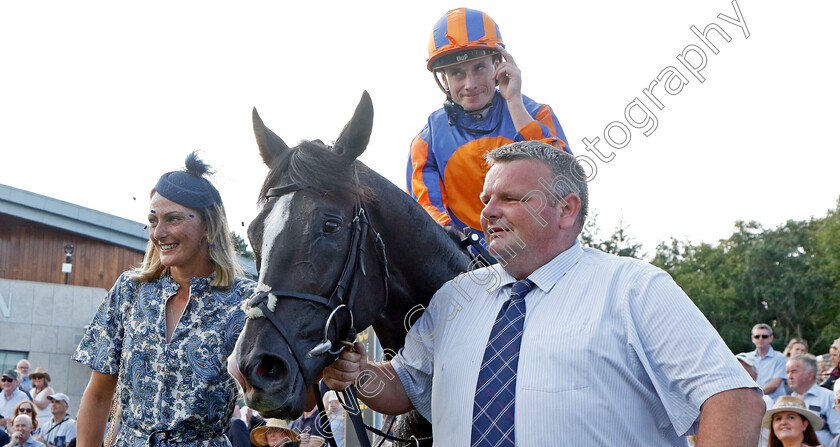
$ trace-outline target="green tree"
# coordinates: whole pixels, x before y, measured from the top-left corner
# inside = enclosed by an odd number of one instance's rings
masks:
[[[619,218],[619,221],[615,228],[614,232],[606,239],[599,240],[597,222],[598,213],[594,211],[589,214],[580,235],[581,243],[585,246],[596,248],[602,251],[620,256],[632,257],[640,259],[646,254],[641,252],[642,244],[634,242],[634,237],[629,235],[629,225],[625,223],[623,217]]]
[[[659,244],[653,263],[669,272],[715,327],[734,352],[753,349],[747,334],[754,323],[764,322],[773,326],[778,350],[782,349],[790,337],[802,337],[809,341],[811,352],[825,352],[829,344],[840,332],[838,289],[839,285],[837,267],[840,263],[840,218],[835,210],[824,219],[812,219],[805,221],[789,221],[774,229],[766,229],[756,222],[736,222],[732,236],[715,246],[707,244],[694,245],[672,239],[670,244]]]
[[[830,317],[822,332],[823,339],[829,342],[840,337],[840,198],[838,198],[835,209],[828,211],[826,218],[819,222],[815,231],[815,241],[816,263],[820,271],[827,278],[831,285],[827,300],[837,306]]]
[[[236,253],[246,258],[253,260],[255,259],[254,253],[248,249],[248,246],[244,238],[235,233],[236,232],[231,231],[230,233],[234,247]]]

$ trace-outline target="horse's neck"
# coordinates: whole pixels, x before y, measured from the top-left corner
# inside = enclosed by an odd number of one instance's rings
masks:
[[[395,349],[403,345],[405,330],[404,323],[406,315],[418,305],[426,306],[433,295],[443,284],[468,268],[469,259],[420,205],[404,192],[387,180],[374,173],[370,183],[376,189],[379,205],[373,210],[372,223],[381,234],[385,244],[390,274],[389,289],[389,303],[383,315],[374,325],[383,347]]]

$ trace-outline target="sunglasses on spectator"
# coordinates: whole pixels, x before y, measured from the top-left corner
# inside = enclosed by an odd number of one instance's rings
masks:
[[[756,334],[758,335],[753,335],[754,340],[755,339],[760,339],[758,338],[765,339],[766,339],[770,337],[770,335],[764,334]]]
[[[0,378],[0,382],[13,382],[13,380],[9,378],[5,377],[4,376],[1,380]]]
[[[21,413],[32,413],[33,410],[30,408],[19,408],[18,412]]]

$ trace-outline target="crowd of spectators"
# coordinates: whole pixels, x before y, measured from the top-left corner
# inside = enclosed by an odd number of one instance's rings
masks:
[[[757,349],[735,355],[745,369],[763,391],[767,412],[763,421],[759,447],[796,445],[840,447],[840,381],[835,380],[840,376],[840,338],[834,341],[828,354],[817,357],[808,352],[808,342],[801,338],[791,338],[781,353],[773,349],[773,328],[765,324],[759,324],[752,328],[751,338]],[[76,425],[68,413],[71,403],[66,394],[57,392],[50,386],[51,376],[42,366],[30,372],[31,365],[24,358],[15,368],[3,371],[0,395],[0,447],[75,447]],[[277,419],[264,419],[252,409],[237,405],[227,435],[233,447],[319,447],[328,445],[323,421],[329,420],[331,431],[338,447],[344,447],[346,424],[344,411],[335,392],[331,390],[324,395],[323,402],[327,412],[326,419],[319,418],[316,406],[291,423]]]
[[[236,405],[231,425],[226,433],[233,447],[317,447],[328,446],[326,427],[328,422],[330,431],[337,447],[345,447],[346,414],[335,391],[327,391],[323,397],[323,402],[326,412],[326,416],[319,416],[317,406],[307,411],[296,420],[289,422],[279,419],[264,419],[257,413],[251,409],[243,406]]]
[[[65,393],[57,393],[49,386],[50,376],[42,366],[30,373],[31,365],[27,359],[21,359],[15,369],[8,369],[2,372],[2,390],[0,394],[0,446],[9,447],[64,447],[75,446],[76,430],[76,423],[69,415],[70,400]]]
[[[767,412],[762,424],[762,431],[759,447],[796,445],[834,447],[840,447],[840,381],[835,380],[840,376],[840,338],[833,341],[829,353],[817,357],[808,352],[809,346],[807,341],[798,337],[790,339],[782,354],[772,348],[774,336],[772,327],[766,324],[757,324],[752,328],[751,337],[756,350],[735,355],[763,390]],[[823,360],[831,358],[829,365]]]

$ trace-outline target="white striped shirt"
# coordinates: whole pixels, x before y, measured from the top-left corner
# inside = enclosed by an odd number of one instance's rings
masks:
[[[518,446],[559,445],[686,446],[683,435],[696,433],[701,406],[708,397],[728,389],[757,387],[704,316],[665,272],[642,261],[614,256],[576,244],[528,276],[537,285],[526,298],[527,312],[519,358],[515,410],[515,439]],[[494,321],[515,280],[497,265],[463,274],[443,286],[407,336],[405,348],[391,361],[415,407],[432,422],[436,445],[469,446],[475,388],[485,347]]]

